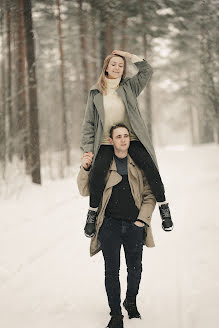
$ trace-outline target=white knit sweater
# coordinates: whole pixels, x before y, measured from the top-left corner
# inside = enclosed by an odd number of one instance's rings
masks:
[[[117,93],[116,91],[119,86],[119,85],[121,78],[111,79],[106,78],[107,84],[106,95],[103,96],[104,114],[104,120],[103,135],[101,144],[104,145],[110,145],[108,138],[109,136],[109,131],[112,125],[115,125],[119,123],[123,123],[124,124],[129,128],[130,132],[130,139],[133,140],[138,140],[131,127],[129,121],[126,109],[124,104],[121,98]],[[134,55],[132,55],[131,60],[134,63],[142,60],[140,58]]]

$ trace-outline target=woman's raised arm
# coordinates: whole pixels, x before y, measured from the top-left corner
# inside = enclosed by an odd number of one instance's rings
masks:
[[[153,70],[151,66],[145,59],[141,59],[137,56],[128,52],[118,50],[114,50],[111,54],[117,54],[127,58],[131,60],[132,62],[137,68],[139,70],[137,74],[130,78],[128,81],[136,97],[139,95],[144,88],[151,77],[153,72]]]

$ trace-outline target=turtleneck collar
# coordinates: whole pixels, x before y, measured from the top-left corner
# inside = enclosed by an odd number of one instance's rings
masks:
[[[107,88],[108,89],[110,90],[111,89],[115,90],[119,85],[120,81],[121,81],[121,77],[114,79],[110,79],[106,78]]]

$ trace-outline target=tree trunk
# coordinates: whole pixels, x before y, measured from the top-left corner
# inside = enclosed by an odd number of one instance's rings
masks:
[[[206,0],[202,2],[203,6],[203,13],[206,17],[206,24],[203,24],[203,33],[205,34],[206,42],[206,60],[208,77],[209,91],[209,99],[212,106],[213,111],[213,135],[214,133],[214,128],[217,127],[217,131],[219,128],[219,94],[216,88],[214,76],[217,71],[217,67],[215,60],[213,56],[214,49],[213,48],[213,42],[210,27],[212,24],[213,19],[212,18],[212,8],[210,8],[211,2],[213,1],[209,0],[208,3]]]
[[[13,147],[13,139],[15,131],[14,127],[14,121],[12,113],[12,89],[11,85],[12,85],[11,81],[12,71],[11,48],[11,7],[10,0],[6,0],[6,8],[7,16],[6,14],[7,26],[7,94],[6,92],[7,98],[7,107],[6,105],[8,115],[9,135],[8,152],[9,160],[11,163],[14,152]]]
[[[87,27],[86,21],[84,15],[85,15],[83,11],[83,0],[77,0],[78,4],[79,15],[79,21],[80,41],[81,57],[83,76],[83,85],[84,103],[86,103],[89,89],[90,82],[89,73],[89,67],[87,58],[88,50],[87,39],[86,35]]]
[[[0,160],[2,176],[3,180],[5,178],[6,158],[6,96],[5,89],[6,91],[5,84],[5,61],[4,40],[4,20],[5,16],[4,14],[4,10],[3,8],[0,18],[0,30],[1,48],[2,58],[3,56],[1,63],[1,84],[0,105]]]
[[[189,71],[187,71],[187,90],[186,94],[187,104],[187,115],[189,122],[189,130],[191,137],[191,143],[193,146],[196,142],[195,129],[195,124],[194,113],[192,104],[192,100],[193,88],[191,76]]]
[[[199,116],[199,112],[196,106],[195,105],[191,105],[191,113],[193,125],[193,134],[194,138],[193,140],[193,144],[200,144],[200,131]]]
[[[113,47],[114,42],[113,41],[113,28],[111,16],[112,14],[104,5],[104,3],[102,3],[99,8],[99,34],[100,54],[100,65],[101,69],[107,55],[111,54],[114,48]]]
[[[37,94],[37,83],[36,74],[35,67],[36,69],[35,56],[35,50],[33,29],[32,16],[32,9],[31,0],[24,0],[24,21],[26,41],[26,54],[28,73],[28,82],[29,104],[30,108],[29,112],[30,124],[30,146],[31,166],[31,170],[32,180],[34,183],[41,184],[40,159],[39,129],[38,115]]]
[[[126,51],[127,35],[126,30],[127,32],[127,16],[124,12],[121,22],[121,26],[122,30],[121,35],[122,35],[121,39],[120,48],[121,50]]]
[[[105,57],[106,57],[105,40],[105,20],[104,9],[101,11],[100,9],[98,14],[99,18],[99,37],[100,55],[100,67],[102,67],[104,62]]]
[[[97,55],[97,49],[96,38],[97,34],[96,23],[96,18],[97,18],[95,6],[93,6],[91,10],[91,17],[92,35],[92,46],[91,50],[92,64],[92,77],[91,75],[92,80],[92,84],[96,83],[97,82],[98,74]]]
[[[17,132],[18,140],[17,139],[19,151],[19,155],[21,159],[25,158],[26,171],[29,175],[30,166],[29,157],[29,140],[27,110],[26,101],[25,78],[25,36],[24,32],[23,1],[25,0],[18,0],[17,24],[17,93],[18,101],[17,100],[18,107],[17,109],[18,113],[18,128]]]
[[[113,38],[113,29],[112,20],[109,14],[106,15],[105,33],[105,51],[106,55],[108,55],[112,53],[113,49],[113,43],[114,45]]]
[[[201,68],[201,89],[203,101],[202,111],[202,115],[201,119],[203,124],[202,131],[202,142],[210,142],[214,141],[215,127],[218,131],[219,123],[219,101],[218,96],[215,85],[214,79],[215,65],[214,60],[212,56],[212,43],[211,36],[209,30],[211,23],[211,16],[209,8],[209,3],[203,0],[201,4],[200,30],[200,46],[201,52],[200,56]]]
[[[68,136],[67,117],[67,110],[65,92],[65,86],[64,61],[64,57],[62,41],[62,26],[61,21],[60,4],[60,0],[57,0],[58,18],[58,32],[59,42],[60,62],[60,72],[61,88],[61,92],[62,112],[62,132],[64,148],[66,153],[66,162],[67,166],[70,166],[70,148],[68,140]]]

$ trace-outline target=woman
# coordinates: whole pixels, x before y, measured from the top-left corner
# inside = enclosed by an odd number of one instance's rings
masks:
[[[85,236],[92,237],[95,233],[95,225],[97,212],[105,185],[105,178],[110,166],[113,156],[113,149],[108,140],[110,127],[115,124],[123,123],[130,129],[131,141],[129,149],[129,153],[132,158],[139,168],[143,170],[146,175],[152,191],[158,203],[162,221],[162,226],[165,231],[171,231],[173,227],[169,207],[166,201],[164,187],[159,172],[155,152],[145,124],[142,118],[138,107],[137,98],[146,85],[152,74],[152,68],[147,61],[127,52],[114,50],[111,55],[107,56],[104,62],[101,74],[96,85],[91,88],[89,92],[87,105],[82,129],[81,144],[81,150],[93,154],[93,163],[90,174],[89,186],[90,190],[90,206],[88,211],[85,229]],[[130,59],[138,69],[138,73],[130,78],[126,78],[126,58]]]

